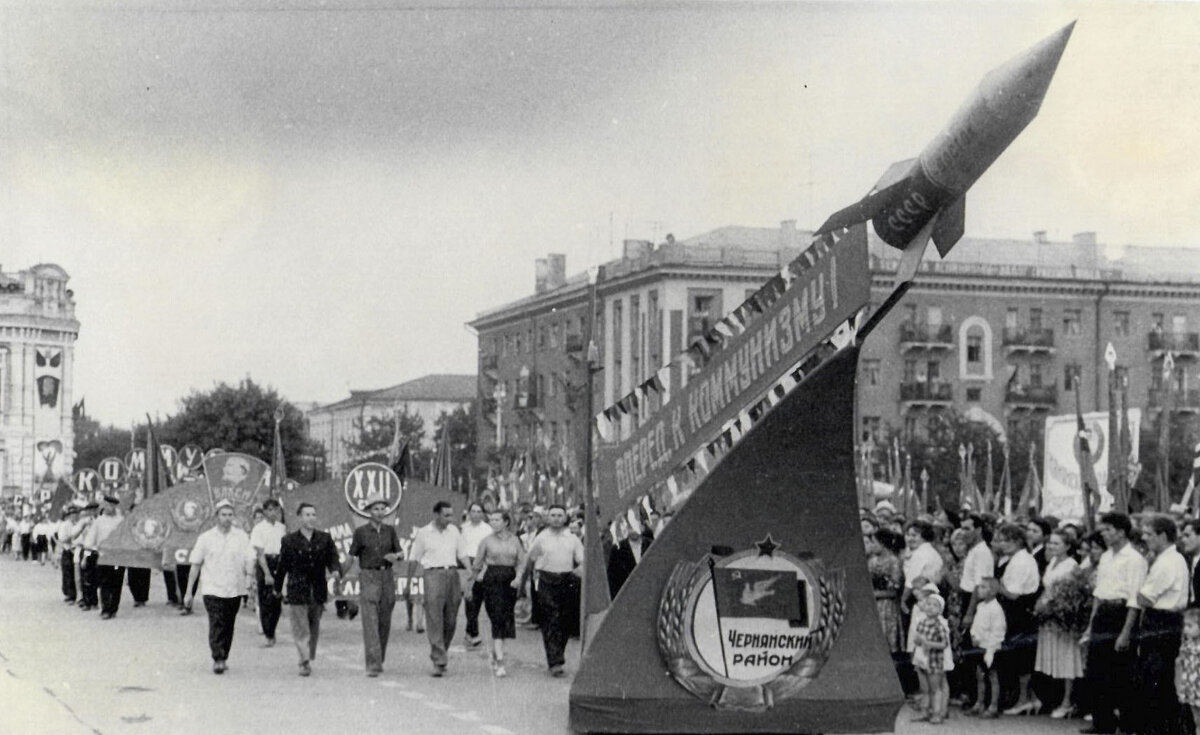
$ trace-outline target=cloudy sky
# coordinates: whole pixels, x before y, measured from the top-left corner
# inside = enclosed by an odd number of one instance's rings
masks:
[[[1055,239],[1094,229],[1102,242],[1187,245],[1197,242],[1200,144],[1200,8],[1185,4],[903,3],[601,5],[577,9],[511,3],[488,8],[252,0],[0,0],[0,263],[6,272],[54,261],[70,272],[82,326],[76,354],[77,392],[100,419],[123,424],[147,411],[168,414],[185,393],[249,375],[296,401],[335,401],[350,389],[383,387],[433,372],[474,372],[476,343],[464,324],[480,311],[532,292],[534,257],[565,251],[572,273],[617,254],[621,238],[687,237],[726,224],[773,226],[787,218],[809,227],[864,193],[890,162],[917,154],[988,70],[1077,17],[1079,22],[1039,118],[971,191],[968,234],[1023,237],[1044,229]]]

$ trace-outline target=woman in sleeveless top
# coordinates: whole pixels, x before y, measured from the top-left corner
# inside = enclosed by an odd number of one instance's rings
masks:
[[[484,606],[491,623],[492,641],[492,666],[497,677],[505,677],[503,640],[515,638],[515,605],[518,592],[510,585],[515,578],[515,571],[524,557],[524,549],[519,540],[509,529],[510,517],[507,511],[496,510],[489,513],[488,521],[494,533],[481,540],[466,588],[469,594],[481,572],[480,587],[482,591]]]

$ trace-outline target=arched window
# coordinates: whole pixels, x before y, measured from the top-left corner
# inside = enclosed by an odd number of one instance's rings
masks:
[[[972,316],[962,321],[959,330],[959,345],[960,379],[989,380],[993,379],[992,362],[992,330],[987,321],[980,316]]]

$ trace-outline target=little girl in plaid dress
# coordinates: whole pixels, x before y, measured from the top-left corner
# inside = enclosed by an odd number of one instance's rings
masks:
[[[918,720],[927,720],[932,724],[941,724],[947,715],[948,697],[948,688],[945,663],[949,655],[949,626],[942,614],[945,607],[944,598],[937,594],[930,594],[919,603],[926,617],[921,620],[915,632],[915,646],[913,662],[922,681],[922,688],[926,693],[925,713]]]

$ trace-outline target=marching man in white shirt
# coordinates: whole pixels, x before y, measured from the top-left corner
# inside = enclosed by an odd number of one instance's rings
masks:
[[[229,500],[220,500],[215,505],[216,525],[199,535],[188,559],[193,568],[209,620],[209,641],[215,674],[223,674],[227,667],[226,663],[232,642],[236,618],[241,605],[241,596],[246,593],[246,579],[252,573],[256,559],[249,537],[244,531],[233,526],[234,506]],[[184,606],[191,608],[195,590],[195,584],[185,595]]]
[[[274,594],[275,576],[279,562],[282,537],[286,534],[286,526],[282,521],[282,509],[278,500],[271,498],[263,502],[264,519],[254,526],[250,535],[251,544],[256,554],[257,601],[261,630],[266,638],[265,646],[270,647],[275,645],[275,633],[282,610],[282,598]]]

